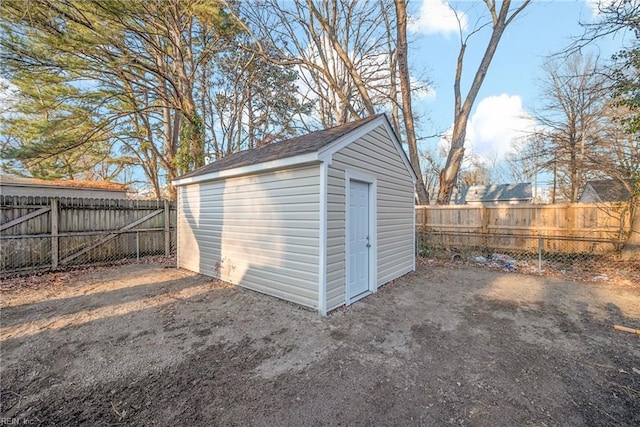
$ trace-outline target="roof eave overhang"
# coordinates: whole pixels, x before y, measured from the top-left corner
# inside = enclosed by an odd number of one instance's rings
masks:
[[[240,167],[227,169],[186,178],[179,179],[172,181],[174,186],[180,186],[234,177],[264,172],[279,169],[316,163],[320,162],[318,152],[312,152],[284,158]]]

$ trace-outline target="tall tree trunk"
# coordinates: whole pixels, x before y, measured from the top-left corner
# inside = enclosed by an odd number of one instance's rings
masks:
[[[410,79],[408,62],[407,31],[407,16],[405,0],[395,0],[397,27],[397,48],[396,53],[400,80],[402,100],[402,110],[411,163],[417,178],[416,189],[419,204],[424,205],[429,205],[429,199],[422,175],[418,153],[417,142],[415,131],[412,108]]]
[[[375,115],[374,106],[363,79],[340,42],[335,35],[335,26],[327,19],[328,13],[325,17],[316,7],[312,0],[307,0],[309,10],[316,18],[327,35],[336,53],[341,60],[361,97],[363,103],[366,110],[369,115]],[[332,0],[331,5],[327,4],[324,7],[333,9],[331,16],[335,17],[337,13],[336,10],[338,7],[338,0]]]
[[[570,166],[570,203],[574,203],[577,201],[575,197],[577,190],[576,185],[577,187],[577,162],[575,149],[573,149],[574,146],[572,145],[572,149],[570,155],[569,168]]]
[[[552,199],[551,203],[554,204],[556,203],[557,180],[557,158],[554,158],[553,167],[553,178],[552,195]]]
[[[397,22],[392,22],[396,20],[390,14],[384,13],[383,17],[387,34],[386,40],[388,55],[388,60],[390,80],[389,97],[391,104],[392,124],[397,134],[402,136],[402,128],[400,124],[400,101],[398,98],[398,69],[396,49],[397,49],[397,44],[393,37],[398,35],[394,34],[393,30],[395,27],[397,33]],[[384,4],[385,0],[378,0],[382,11],[384,9]]]
[[[471,110],[474,104],[480,88],[483,82],[504,30],[510,23],[531,1],[526,0],[509,15],[511,0],[504,0],[498,13],[495,8],[495,0],[484,0],[492,18],[493,26],[492,34],[482,59],[474,77],[472,84],[463,103],[460,87],[467,39],[461,40],[461,46],[457,61],[456,74],[454,82],[455,109],[454,116],[454,127],[452,137],[451,146],[444,169],[440,173],[440,185],[437,204],[448,204],[451,198],[453,186],[454,186],[464,157],[464,145],[466,137],[467,124]]]

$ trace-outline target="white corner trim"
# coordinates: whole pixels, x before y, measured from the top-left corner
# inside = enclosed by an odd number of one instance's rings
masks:
[[[377,279],[377,254],[378,250],[377,239],[377,178],[373,175],[350,169],[346,169],[344,182],[345,190],[345,292],[345,299],[347,306],[364,296],[359,296],[354,299],[349,298],[349,264],[348,260],[349,252],[349,222],[350,216],[349,212],[350,186],[350,181],[359,181],[369,184],[369,235],[371,247],[369,254],[369,293],[376,292],[378,288]]]
[[[377,259],[378,249],[377,230],[378,226],[377,215],[377,180],[374,180],[370,185],[370,198],[369,205],[370,240],[373,250],[369,253],[370,284],[370,288],[372,292],[376,292],[378,288],[378,276]]]
[[[416,241],[417,234],[416,225],[416,218],[415,201],[415,197],[412,197],[413,202],[412,207],[413,229],[413,257],[412,270],[410,271],[416,271],[416,254],[417,250]]]
[[[180,264],[181,256],[180,250],[179,250],[181,234],[180,230],[181,216],[181,201],[182,203],[181,196],[179,188],[176,195],[176,205],[175,203],[176,209],[176,240],[175,244],[176,256],[176,265],[178,269],[181,268],[181,262]]]
[[[318,296],[318,310],[321,315],[325,316],[327,312],[327,243],[328,223],[327,219],[328,213],[328,162],[322,162],[319,169],[320,177],[320,188],[319,203],[320,207],[319,218],[319,273]]]
[[[320,160],[318,151],[294,156],[251,165],[223,170],[197,176],[174,180],[172,185],[179,186],[197,183],[216,179],[227,178],[260,172],[300,165],[317,162]]]

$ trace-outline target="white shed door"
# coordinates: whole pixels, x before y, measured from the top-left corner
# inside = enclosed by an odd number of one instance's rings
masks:
[[[349,186],[349,194],[348,231],[349,235],[348,266],[349,275],[348,280],[348,298],[351,300],[369,291],[369,250],[370,246],[369,239],[369,184],[357,181],[350,181]]]

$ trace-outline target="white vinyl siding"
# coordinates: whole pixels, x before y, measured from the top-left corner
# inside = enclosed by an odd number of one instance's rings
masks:
[[[328,167],[327,206],[327,310],[331,310],[346,303],[346,219],[345,172],[334,163]]]
[[[178,187],[178,266],[188,269],[303,305],[316,308],[318,304],[319,258],[320,166],[315,165],[186,185]]]
[[[345,235],[346,231],[345,220],[345,170],[351,170],[375,176],[377,181],[377,286],[382,285],[414,269],[414,189],[412,177],[396,148],[383,127],[379,127],[332,155],[332,162],[328,169],[327,208],[327,309],[332,310],[346,303],[345,255],[346,251]]]

